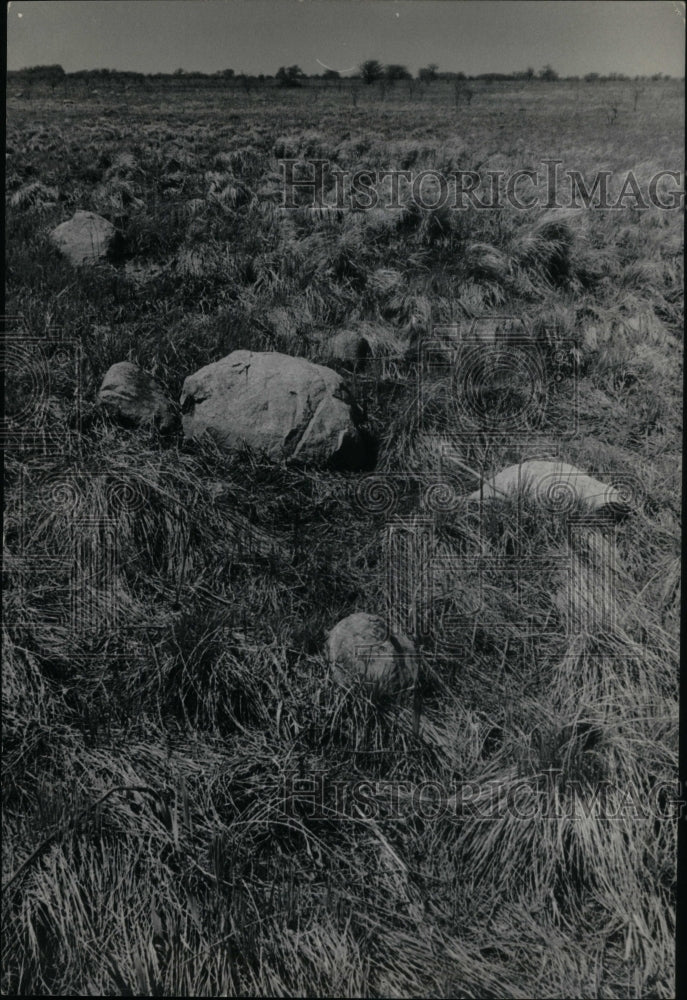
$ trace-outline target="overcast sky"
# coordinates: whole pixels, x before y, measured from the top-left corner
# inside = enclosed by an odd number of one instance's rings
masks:
[[[275,73],[280,66],[297,63],[309,75],[330,67],[345,73],[369,58],[404,64],[413,71],[434,61],[442,69],[474,74],[489,71],[508,72],[550,64],[562,75],[617,71],[633,76],[661,72],[676,76],[684,75],[685,4],[676,0],[527,0],[327,0],[59,0],[17,0],[8,5],[8,69],[59,62],[67,72],[91,67],[169,73],[178,68],[211,72],[226,68],[249,73]]]

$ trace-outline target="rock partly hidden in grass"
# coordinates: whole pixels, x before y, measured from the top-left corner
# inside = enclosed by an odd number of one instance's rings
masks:
[[[622,514],[629,512],[630,507],[627,500],[616,487],[603,483],[571,465],[560,462],[540,460],[530,460],[506,468],[468,496],[468,500],[493,500],[518,492],[528,492],[538,501],[552,511],[563,513],[571,511],[578,503],[594,512],[604,512]]]
[[[133,363],[121,362],[111,366],[104,378],[98,396],[98,402],[113,418],[128,426],[154,426],[164,433],[172,432],[176,423],[176,415],[172,404],[157,381]]]
[[[331,462],[349,467],[365,467],[369,462],[369,452],[364,436],[356,426],[360,421],[360,413],[341,376],[329,368],[298,358],[275,352],[255,352],[239,350],[187,377],[182,388],[181,403],[184,432],[187,439],[198,438],[208,431],[225,450],[239,450],[246,445],[265,453],[274,461],[288,460],[323,465]]]
[[[112,252],[115,243],[116,231],[110,222],[95,213],[84,211],[77,211],[72,218],[57,226],[50,234],[52,240],[61,252],[75,265],[89,264],[105,258]]]
[[[413,686],[418,677],[418,658],[416,649],[412,641],[402,634],[393,632],[381,617],[369,613],[357,612],[339,621],[328,634],[325,648],[334,679],[340,684],[350,684],[360,681],[376,695],[386,695],[398,693]]]
[[[407,348],[407,343],[390,324],[358,320],[332,334],[322,333],[318,355],[326,362],[332,360],[343,362],[347,367],[363,368],[375,359],[403,356]]]
[[[364,335],[351,330],[343,330],[333,336],[327,345],[328,354],[331,358],[344,361],[350,364],[363,364],[372,355],[372,349],[369,339]]]

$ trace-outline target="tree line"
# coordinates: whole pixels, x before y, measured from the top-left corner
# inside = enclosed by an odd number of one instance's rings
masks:
[[[356,79],[366,85],[384,82],[389,83],[413,79],[413,75],[406,66],[399,64],[383,64],[377,59],[368,59],[361,64],[355,73],[348,73],[344,76],[334,69],[327,69],[320,74],[307,74],[297,65],[280,67],[274,75],[237,73],[232,69],[225,69],[210,73],[178,69],[171,73],[145,73],[102,68],[76,71],[67,73],[60,64],[42,65],[7,72],[7,77],[43,83],[54,86],[61,80],[69,79],[134,81],[138,80],[175,78],[202,79],[221,78],[236,85],[269,82],[281,87],[294,88],[301,87],[309,80],[321,80],[333,82]],[[469,75],[459,71],[440,71],[438,65],[430,64],[418,70],[415,79],[427,85],[440,80],[462,81],[475,80],[489,82],[514,80],[523,81],[554,81],[561,78],[556,70],[548,64],[537,72],[533,68],[507,73],[490,72]],[[585,82],[635,80],[646,78],[638,76],[633,77],[615,72],[605,74],[591,72],[581,77]],[[650,80],[671,79],[668,74],[658,73],[651,75]],[[578,80],[579,76],[569,76],[561,79]]]

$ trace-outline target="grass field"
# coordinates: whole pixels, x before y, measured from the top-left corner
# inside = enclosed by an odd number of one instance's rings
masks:
[[[548,158],[584,175],[633,173],[644,191],[659,170],[683,170],[683,83],[648,82],[634,111],[631,84],[560,83],[484,87],[456,108],[452,89],[328,91],[139,90],[9,95],[7,125],[7,282],[3,814],[3,990],[4,994],[648,998],[673,996],[677,733],[683,272],[682,213],[674,209],[517,209],[281,210],[281,158],[321,158],[343,170],[535,170]],[[379,441],[376,485],[364,503],[365,474],[275,466],[256,452],[225,456],[209,443],[191,444],[109,424],[94,405],[102,377],[112,363],[130,359],[158,377],[177,401],[185,376],[239,348],[274,350],[329,364],[348,375]],[[422,609],[422,683],[414,702],[380,705],[332,683],[323,652],[325,632],[354,609],[392,615],[389,579],[386,488],[406,526],[429,518],[432,591]],[[453,368],[418,361],[440,328],[503,315],[527,329],[546,377],[546,400],[502,438],[464,430]],[[561,458],[606,482],[625,481],[634,509],[623,521],[575,533],[567,514],[513,498],[478,511],[461,500],[485,476],[528,457]],[[47,234],[79,208],[104,214],[122,233],[121,259],[76,270],[54,250]],[[369,333],[377,355],[355,372],[328,356],[328,341],[346,328]],[[429,781],[451,792],[441,811],[413,793]],[[423,489],[443,482],[443,500],[428,509]],[[398,816],[386,807],[388,787],[399,788]],[[318,808],[293,788],[322,790]],[[335,797],[360,781],[365,794]]]

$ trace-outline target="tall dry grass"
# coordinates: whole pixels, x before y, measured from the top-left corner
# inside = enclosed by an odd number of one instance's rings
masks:
[[[451,94],[430,90],[421,100],[334,91],[315,106],[302,94],[233,94],[218,103],[189,90],[162,115],[156,93],[84,98],[68,112],[48,94],[12,104],[8,124],[8,312],[25,318],[8,354],[3,705],[3,991],[16,994],[552,997],[669,997],[673,995],[679,574],[682,233],[677,213],[403,210],[282,212],[274,202],[279,157],[325,156],[341,167],[528,168],[534,157],[559,156],[573,169],[678,169],[680,90],[661,83],[627,128],[605,124],[606,91],[598,87],[583,104],[569,87],[484,91],[456,111]],[[346,330],[372,345],[364,364],[330,361],[350,379],[379,440],[376,486],[359,475],[275,467],[249,451],[233,456],[112,426],[93,406],[101,376],[113,362],[134,359],[178,396],[185,375],[237,348],[282,351],[322,360],[328,340]],[[516,440],[464,435],[465,409],[450,342],[445,366],[417,363],[435,326],[468,325],[483,316],[511,316],[532,331],[549,390],[544,430],[530,413]],[[413,701],[373,706],[361,690],[334,687],[322,651],[326,630],[352,610],[390,611],[390,592],[427,620],[419,642],[423,676]],[[630,483],[634,510],[624,521],[571,529],[568,515],[516,497],[477,510],[460,499],[493,472],[528,457],[560,458],[600,477]],[[128,260],[77,272],[55,254],[45,234],[77,208],[101,211],[121,226]],[[432,527],[426,556],[389,579],[389,517]],[[325,776],[317,814],[306,796],[285,803],[285,789]],[[502,406],[502,394],[484,393],[480,406]],[[435,809],[428,781],[447,793]],[[62,348],[45,334],[61,328]]]

